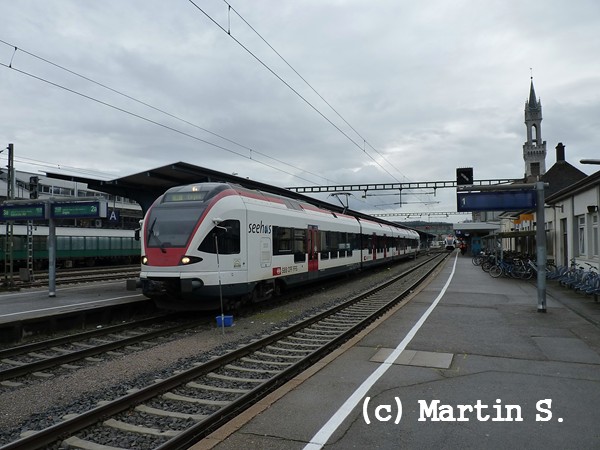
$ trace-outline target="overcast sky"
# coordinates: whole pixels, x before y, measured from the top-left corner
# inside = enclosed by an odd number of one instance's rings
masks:
[[[547,141],[547,169],[554,165],[556,143],[564,142],[568,161],[590,175],[599,167],[579,164],[579,159],[600,157],[600,3],[596,0],[404,1],[328,0],[231,2],[232,12],[222,0],[172,0],[113,0],[93,1],[0,0],[0,104],[0,147],[13,142],[17,170],[68,171],[83,176],[110,179],[181,161],[281,186],[452,180],[457,167],[474,166],[475,179],[523,178],[522,146],[526,139],[523,108],[529,94],[531,67],[536,93],[543,107],[542,138]],[[354,197],[351,207],[372,212],[455,211],[455,189],[441,189],[433,195],[403,195],[404,206],[372,206],[399,202],[398,196]],[[170,116],[60,69],[56,64],[165,112]],[[302,78],[273,52],[268,42]],[[0,155],[0,164],[6,165],[6,151]]]

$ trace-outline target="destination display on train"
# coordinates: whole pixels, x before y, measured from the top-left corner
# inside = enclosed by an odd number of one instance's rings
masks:
[[[0,220],[43,220],[47,218],[45,204],[39,203],[41,204],[21,205],[4,205],[0,206]]]
[[[184,192],[166,193],[164,197],[164,202],[174,202],[197,201],[203,201],[205,198],[208,191],[193,191],[189,192]]]

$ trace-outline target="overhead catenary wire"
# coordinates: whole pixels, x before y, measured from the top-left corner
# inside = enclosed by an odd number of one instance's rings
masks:
[[[228,34],[234,41],[254,58],[286,86],[349,140],[372,160],[376,164],[396,181],[400,181],[384,167],[372,156],[366,150],[367,145],[374,151],[388,164],[405,179],[409,179],[371,144],[317,91],[279,52],[233,7],[226,0],[222,0],[228,8],[228,28],[226,30],[192,0],[187,0],[194,6],[219,28]],[[232,10],[265,44],[297,75],[297,76],[356,134],[360,137],[364,144],[362,147],[335,124],[295,89],[288,83],[284,80],[250,50],[231,34],[231,29],[230,14]],[[423,203],[428,203],[424,200]]]
[[[215,20],[205,11],[192,0],[187,0],[208,18],[212,22],[238,44],[242,48],[286,86],[311,108],[350,141],[355,146],[362,151],[378,166],[395,180],[398,181],[395,176],[384,167],[357,142],[330,119],[288,83],[277,73],[236,38],[231,34],[230,30],[226,29]]]
[[[232,11],[257,35],[281,60],[306,84],[330,109],[355,133],[363,140],[363,143],[371,148],[388,164],[401,175],[406,179],[409,179],[382,154],[362,136],[360,132],[345,119],[338,110],[321,95],[297,70],[272,46],[248,21],[233,7],[225,0],[222,0],[228,7],[230,11]],[[228,34],[230,34],[230,23],[228,20]],[[362,151],[367,153],[363,145]]]
[[[13,69],[12,62],[17,50],[50,65],[87,81],[149,108],[210,134],[249,151],[250,155],[250,159],[252,159],[252,153],[265,157],[294,169],[322,179],[329,183],[332,181],[323,176],[301,168],[292,165],[286,162],[254,149],[200,126],[167,111],[150,104],[109,86],[54,62],[0,39],[1,43],[15,48],[11,62],[8,67]],[[298,177],[313,184],[317,183]]]
[[[6,64],[0,62],[0,65],[37,80],[59,88],[105,106],[129,115],[163,128],[206,144],[255,162],[275,170],[289,175],[315,185],[315,182],[279,168],[273,165],[247,156],[233,150],[191,134],[133,112],[127,110],[96,98],[59,84],[20,69],[14,67],[10,67]]]
[[[317,184],[312,181],[291,173],[259,160],[252,158],[252,152],[289,166],[298,170],[303,171],[327,180],[326,178],[298,168],[268,155],[237,143],[189,122],[151,105],[114,89],[44,58],[14,46],[15,52],[20,51],[51,65],[88,81],[146,106],[160,112],[208,132],[249,150],[251,156],[247,156],[240,153],[169,126],[95,98],[31,73],[12,66],[14,54],[10,65],[0,62],[0,65],[13,70],[21,74],[51,85],[87,99],[169,130],[237,155],[263,165],[272,169],[292,176],[312,184]],[[77,173],[97,176],[98,174],[109,179],[111,175],[100,172],[95,172],[84,169],[57,163],[48,162],[22,157],[14,159],[18,162],[22,162],[29,165],[45,167],[55,167]],[[356,199],[362,203],[377,208],[377,206],[359,199]],[[1,43],[12,46],[12,45],[1,39]]]

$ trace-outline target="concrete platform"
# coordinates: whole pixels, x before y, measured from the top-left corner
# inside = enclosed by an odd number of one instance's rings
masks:
[[[105,311],[111,310],[112,317],[116,317],[120,314],[129,315],[136,308],[146,309],[150,312],[154,310],[154,304],[141,294],[127,291],[124,280],[109,282],[101,282],[62,287],[56,291],[56,297],[49,297],[47,288],[37,288],[11,292],[0,293],[0,342],[17,342],[25,335],[79,326],[91,323],[106,321]]]
[[[410,300],[322,362],[286,385],[221,429],[191,448],[195,450],[210,448],[222,450],[245,448],[272,450],[278,449],[423,448],[490,448],[599,449],[600,442],[600,303],[549,283],[547,294],[547,313],[538,313],[536,283],[505,279],[494,279],[472,264],[469,258],[453,255],[436,277]],[[455,266],[454,274],[444,294],[417,331],[414,326],[440,295]],[[395,360],[385,362],[388,356],[404,348]]]

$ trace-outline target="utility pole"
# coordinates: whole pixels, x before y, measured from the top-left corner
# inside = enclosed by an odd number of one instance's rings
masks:
[[[5,281],[4,283],[6,288],[11,288],[14,286],[13,269],[13,221],[6,221],[6,227],[5,246],[4,250],[5,258]],[[9,143],[7,148],[8,150],[8,163],[7,186],[7,200],[14,200],[15,184],[13,144]]]

